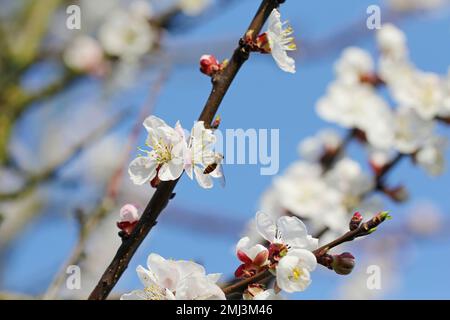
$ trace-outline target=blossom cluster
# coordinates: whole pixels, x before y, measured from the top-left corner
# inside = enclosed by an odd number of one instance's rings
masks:
[[[346,156],[341,157],[331,169],[325,169],[319,161],[318,156],[323,153],[325,149],[330,152],[334,150],[340,137],[332,131],[326,130],[311,138],[304,141],[300,146],[300,150],[305,159],[296,161],[281,175],[275,178],[272,185],[263,195],[260,206],[262,211],[269,213],[274,220],[287,215],[307,220],[309,229],[315,234],[327,230],[321,239],[325,240],[348,231],[348,224],[349,214],[359,210],[371,215],[381,211],[384,205],[381,197],[369,192],[374,188],[375,182],[371,176],[365,172],[359,163]],[[254,220],[252,220],[245,234],[257,242],[262,241]],[[318,143],[317,139],[322,142],[318,145],[324,147],[320,151],[310,147],[312,143]]]
[[[190,134],[186,134],[179,121],[174,128],[169,126],[162,120],[155,116],[150,116],[144,120],[143,124],[148,133],[146,141],[146,146],[151,150],[141,149],[144,154],[139,156],[130,163],[128,172],[133,182],[138,185],[143,185],[149,181],[154,188],[158,185],[160,181],[168,181],[178,179],[184,171],[192,179],[195,177],[200,186],[204,188],[213,188],[213,178],[223,178],[223,173],[221,169],[222,155],[214,151],[214,145],[216,141],[216,137],[213,130],[205,128],[204,121],[199,121],[195,122]]]
[[[264,270],[268,270],[276,276],[276,284],[274,289],[265,290],[267,289],[260,284],[256,284],[249,287],[244,293],[244,299],[270,299],[279,298],[278,295],[281,290],[290,293],[304,291],[311,283],[310,273],[315,270],[317,263],[316,256],[311,252],[318,248],[318,240],[309,235],[305,226],[301,220],[296,217],[282,216],[275,222],[268,214],[259,211],[256,216],[256,227],[259,234],[264,240],[268,242],[268,247],[261,244],[255,244],[249,237],[245,237],[240,240],[236,247],[236,254],[238,258],[242,263],[236,270],[235,275],[238,278],[246,278],[251,277]]]
[[[348,138],[343,138],[336,130],[326,129],[302,141],[299,146],[300,159],[295,162],[281,175],[275,178],[271,187],[263,195],[260,209],[271,214],[273,219],[286,215],[292,215],[308,221],[308,228],[315,233],[323,234],[322,239],[344,232],[349,213],[361,211],[373,214],[382,210],[384,206],[382,197],[372,191],[380,187],[376,178],[397,155],[410,156],[415,163],[432,175],[439,175],[445,169],[443,152],[447,141],[436,133],[435,127],[449,117],[450,85],[450,74],[444,76],[424,72],[416,68],[409,59],[405,35],[393,25],[387,24],[377,32],[377,41],[381,52],[377,70],[371,55],[362,49],[353,47],[345,49],[335,65],[336,78],[330,85],[324,97],[319,100],[316,106],[317,112],[323,119],[339,125],[348,130],[350,138],[360,141],[366,148],[369,157],[368,162],[373,172],[365,171],[363,166],[348,155],[345,149]],[[403,186],[389,188],[382,191],[395,201],[403,201],[407,195]],[[245,233],[255,240],[259,237],[253,220]],[[386,96],[386,91],[392,96],[389,100]],[[391,100],[395,107],[388,105]]]
[[[150,22],[157,20],[158,16],[150,1],[142,0],[133,0],[125,7],[121,5],[113,6],[108,12],[100,26],[91,32],[83,34],[79,34],[69,41],[65,49],[63,56],[65,64],[70,68],[76,71],[101,76],[110,71],[111,63],[116,57],[123,61],[134,62],[153,50],[157,48],[161,35],[160,26]],[[188,16],[195,16],[200,14],[210,6],[212,0],[175,0],[173,9],[176,9]]]
[[[414,160],[430,174],[437,175],[443,171],[444,165],[443,151],[447,140],[435,134],[436,123],[450,118],[450,73],[443,76],[430,72],[423,71],[414,66],[409,57],[406,37],[403,32],[391,24],[386,24],[377,32],[377,41],[380,52],[377,69],[375,69],[372,57],[362,49],[354,47],[347,48],[335,65],[336,79],[329,85],[326,95],[319,100],[316,107],[318,113],[324,120],[333,122],[345,128],[360,130],[369,147],[374,163],[381,166],[388,162],[395,152],[413,156]],[[382,91],[378,90],[380,86],[385,86],[394,105],[390,106]]]

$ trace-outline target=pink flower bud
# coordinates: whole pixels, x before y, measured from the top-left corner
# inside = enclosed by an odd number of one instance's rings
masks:
[[[363,219],[362,215],[358,212],[355,212],[349,224],[349,229],[352,231],[358,228],[360,225]]]
[[[120,216],[121,222],[128,222],[132,223],[138,221],[139,219],[138,209],[134,205],[130,204],[125,204],[120,210]]]
[[[205,74],[209,76],[212,76],[220,70],[221,68],[219,61],[212,55],[202,55],[200,59],[200,71]]]
[[[127,204],[121,208],[120,213],[120,221],[117,222],[117,226],[121,231],[119,234],[122,238],[127,237],[131,234],[134,228],[137,224],[139,220],[139,217],[138,210],[135,205],[129,204]]]

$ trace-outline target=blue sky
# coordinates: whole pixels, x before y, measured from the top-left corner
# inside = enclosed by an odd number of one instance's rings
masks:
[[[281,171],[298,158],[297,145],[301,139],[328,125],[315,114],[314,105],[333,77],[333,63],[339,55],[339,50],[331,50],[318,59],[300,59],[297,64],[297,73],[292,75],[281,72],[269,56],[252,57],[241,70],[221,106],[222,129],[229,128],[280,128],[280,165]],[[118,285],[118,289],[126,290],[140,286],[134,270],[138,264],[145,264],[148,253],[155,252],[167,257],[198,260],[204,263],[208,271],[229,274],[238,266],[232,250],[243,225],[236,225],[236,233],[227,237],[200,233],[164,220],[154,230],[141,247]],[[39,292],[45,288],[51,276],[50,272],[38,278],[42,281],[31,286],[28,280],[36,273],[58,269],[76,240],[76,229],[73,219],[66,215],[61,219],[51,220],[44,217],[28,229],[9,257],[5,287],[16,291]],[[212,190],[204,190],[184,177],[178,185],[174,206],[195,209],[218,216],[225,215],[240,221],[250,219],[256,212],[260,195],[270,184],[273,177],[259,175],[260,166],[240,165],[225,166],[227,181],[227,188],[216,187]],[[291,20],[301,52],[303,39],[308,42],[326,37],[334,31],[355,21],[364,21],[367,6],[378,2],[373,0],[341,1],[286,1],[282,8],[282,17]],[[402,286],[386,298],[450,298],[449,283],[450,241],[417,243],[415,259],[402,270]],[[197,64],[175,67],[158,101],[156,115],[173,124],[179,119],[187,128],[197,118],[209,93],[210,87],[209,79],[197,71]],[[422,69],[440,73],[447,72],[450,53],[450,13],[444,10],[435,16],[426,18],[412,17],[404,19],[398,24],[407,34],[412,60]],[[224,13],[204,23],[187,34],[173,36],[173,41],[192,39],[196,43],[216,38],[239,38],[247,26],[260,1],[239,1]],[[450,212],[448,194],[450,177],[448,169],[442,177],[431,178],[405,161],[389,179],[393,182],[404,182],[409,188],[412,199],[432,199],[446,212]],[[344,280],[325,271],[314,274],[313,283],[309,290],[297,298],[303,299],[330,298],[334,296],[334,286]],[[374,34],[370,34],[352,43],[374,52]],[[400,219],[408,206],[403,207],[389,204],[392,214]],[[133,100],[145,99],[146,90],[141,90]],[[38,248],[48,248],[43,255]],[[382,230],[373,236],[384,236]],[[358,28],[366,28],[363,23]]]

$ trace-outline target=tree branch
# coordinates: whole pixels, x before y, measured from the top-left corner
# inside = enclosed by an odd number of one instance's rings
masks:
[[[167,205],[172,196],[173,192],[178,180],[174,180],[160,183],[153,196],[144,211],[140,220],[135,228],[129,238],[124,240],[113,259],[89,297],[90,300],[105,300],[127,267],[134,254],[142,242],[157,222],[157,218]],[[248,58],[250,51],[241,40],[239,45],[235,51],[228,65],[223,71],[212,78],[213,87],[205,106],[199,118],[199,121],[204,121],[206,127],[210,125],[227,91],[239,70]],[[257,12],[245,34],[252,30],[254,38],[258,35],[268,17],[273,9],[278,7],[280,3],[285,2],[278,0],[263,0]]]

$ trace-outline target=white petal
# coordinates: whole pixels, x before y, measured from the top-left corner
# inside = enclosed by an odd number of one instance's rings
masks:
[[[275,293],[274,289],[268,289],[270,290],[266,290],[256,295],[253,299],[254,300],[284,300],[282,296],[279,294]]]
[[[147,300],[147,296],[145,292],[141,290],[135,290],[129,293],[125,294],[123,294],[120,298],[120,300]]]
[[[144,286],[145,287],[149,287],[156,284],[156,280],[153,274],[148,270],[139,265],[136,269],[136,271],[141,282]]]
[[[167,181],[174,180],[178,179],[181,175],[183,171],[183,163],[181,159],[177,158],[170,160],[169,162],[162,165],[159,171],[158,177],[163,181]]]
[[[272,219],[266,214],[262,212],[258,212],[256,215],[256,224],[257,230],[262,237],[266,240],[270,242],[274,242],[276,235],[276,226]]]
[[[221,277],[223,275],[220,273],[216,273],[212,274],[209,274],[206,276],[208,280],[209,280],[214,283],[217,283]]]
[[[161,119],[153,115],[148,117],[144,120],[143,124],[147,131],[158,128],[158,127],[167,126],[167,124]]]
[[[202,169],[198,168],[200,167],[195,166],[194,169],[195,176],[198,183],[202,188],[209,189],[213,187],[213,183],[212,179],[209,174],[204,174]]]
[[[277,64],[280,68],[282,70],[289,73],[294,73],[296,72],[295,65],[295,60],[291,57],[288,56],[286,51],[277,43],[271,44],[271,46],[272,56]]]
[[[177,284],[179,280],[179,275],[177,267],[173,261],[167,260],[160,256],[152,253],[148,256],[147,263],[149,269],[154,275],[157,283],[159,287],[170,289],[168,290],[175,291]]]
[[[315,269],[317,265],[317,260],[315,256],[311,251],[302,249],[295,249],[293,250],[289,250],[287,256],[293,256],[298,258],[300,262],[299,264],[311,271],[315,270]]]
[[[128,170],[130,177],[134,184],[141,185],[147,182],[152,180],[156,175],[156,171],[157,165],[156,161],[148,157],[138,157],[131,162]]]
[[[175,261],[176,266],[177,266],[180,277],[181,278],[190,277],[188,276],[198,275],[205,276],[206,274],[204,267],[194,262],[190,261],[187,261],[181,260],[179,261]]]
[[[313,238],[308,236],[306,227],[300,219],[296,217],[290,217],[284,216],[279,218],[277,222],[277,226],[281,234],[283,241],[287,244],[294,248],[313,250],[317,249],[317,247],[314,247],[314,244],[318,244],[317,239],[313,240]]]
[[[238,242],[236,246],[236,254],[237,252],[237,251],[241,250],[243,251],[249,248],[249,243],[250,245],[251,241],[249,237],[242,237]]]

